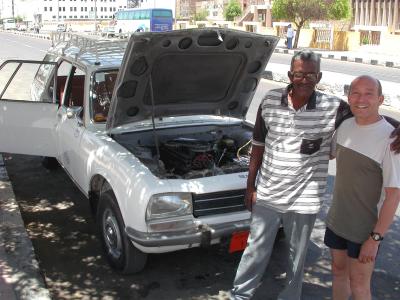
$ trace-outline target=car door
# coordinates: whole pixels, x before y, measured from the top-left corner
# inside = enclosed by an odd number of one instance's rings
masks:
[[[66,80],[65,88],[62,97],[62,103],[57,113],[58,123],[56,131],[58,143],[59,160],[72,178],[80,187],[82,184],[82,178],[85,174],[85,162],[87,153],[81,147],[81,139],[86,129],[84,125],[84,113],[85,83],[86,79],[85,72],[68,62],[62,62],[59,67],[61,69],[69,69],[68,77]]]
[[[53,80],[56,87],[54,74],[57,74],[57,63],[53,62],[21,60],[7,60],[0,67],[0,152],[36,155],[55,157],[57,149],[56,145],[55,130],[57,123],[57,116],[58,105],[55,101],[55,92],[50,100],[49,97],[32,97],[32,82],[35,80]],[[40,71],[45,68],[55,68],[55,72],[45,73],[52,74],[43,78],[38,78]]]

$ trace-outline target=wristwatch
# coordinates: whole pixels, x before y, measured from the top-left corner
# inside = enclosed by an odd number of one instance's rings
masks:
[[[376,232],[371,232],[370,234],[371,238],[375,241],[381,241],[383,240],[383,236],[380,233]]]

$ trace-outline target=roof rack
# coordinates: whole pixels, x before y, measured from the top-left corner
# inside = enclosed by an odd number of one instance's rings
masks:
[[[66,32],[53,32],[49,35],[51,35],[52,47],[60,46],[63,53],[67,48],[71,47],[75,47],[79,50],[76,54],[75,58],[79,57],[81,54],[90,52],[94,54],[97,62],[99,59],[99,55],[105,55],[110,54],[118,50],[123,51],[125,50],[128,40],[129,39],[106,39],[95,36]]]

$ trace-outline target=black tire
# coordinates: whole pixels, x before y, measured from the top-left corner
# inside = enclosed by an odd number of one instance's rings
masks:
[[[147,254],[142,252],[136,248],[128,238],[124,230],[125,227],[116,199],[112,190],[109,190],[101,193],[97,213],[97,225],[107,260],[113,268],[122,274],[131,274],[139,272],[144,269],[147,259]]]
[[[42,164],[42,166],[48,170],[54,170],[60,167],[60,165],[57,160],[56,158],[52,157],[43,157]]]

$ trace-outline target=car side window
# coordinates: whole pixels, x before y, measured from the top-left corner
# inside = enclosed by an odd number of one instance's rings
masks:
[[[32,84],[31,89],[32,100],[35,101],[48,102],[52,102],[53,98],[52,86],[54,85],[54,75],[55,69],[53,65],[42,64],[38,69],[36,73]],[[57,58],[54,54],[46,54],[43,61],[50,62],[56,62]]]
[[[2,63],[0,74],[0,100],[6,100],[38,102],[45,102],[52,103],[54,98],[43,95],[44,85],[45,80],[42,78],[46,77],[45,72],[47,75],[47,81],[54,80],[54,71],[57,66],[55,62],[34,61],[14,60],[10,60]]]
[[[107,118],[112,96],[118,72],[118,70],[108,70],[94,73],[91,86],[91,112],[92,120],[97,123],[106,122]]]

